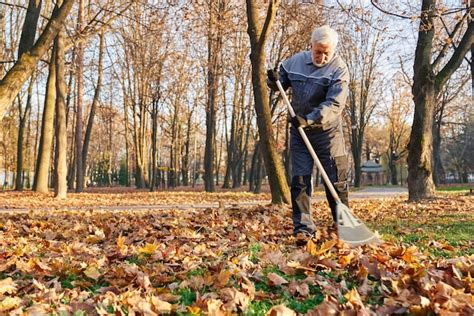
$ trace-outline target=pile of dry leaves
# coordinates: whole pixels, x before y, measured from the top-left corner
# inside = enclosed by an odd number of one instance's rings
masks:
[[[381,245],[351,249],[334,239],[334,234],[322,226],[316,242],[311,241],[303,248],[296,247],[291,233],[290,210],[286,207],[259,207],[245,209],[171,210],[147,212],[86,210],[18,213],[0,213],[0,314],[18,315],[51,313],[62,315],[77,314],[122,315],[195,314],[225,315],[234,313],[252,315],[292,315],[297,313],[312,315],[363,315],[405,313],[420,314],[453,312],[468,315],[474,315],[473,300],[474,257],[433,258],[414,246],[395,242],[387,242]],[[410,204],[397,199],[355,202],[352,206],[358,215],[371,222],[400,218],[427,219],[440,212],[472,212],[473,199],[465,196],[452,205],[452,198],[424,204]],[[317,203],[315,216],[328,225],[328,213],[323,203]]]

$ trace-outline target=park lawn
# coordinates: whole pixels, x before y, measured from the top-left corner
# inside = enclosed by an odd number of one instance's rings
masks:
[[[315,215],[320,227],[317,240],[303,247],[296,247],[291,232],[290,208],[283,206],[260,206],[247,208],[146,211],[104,211],[88,206],[81,210],[34,211],[13,213],[0,213],[0,314],[20,315],[26,313],[69,315],[110,314],[123,315],[138,314],[147,315],[162,314],[195,315],[204,314],[223,315],[234,313],[249,315],[264,315],[272,308],[277,316],[310,313],[324,315],[345,311],[384,313],[437,313],[449,311],[472,314],[473,239],[473,197],[456,194],[420,203],[409,203],[401,199],[355,200],[350,204],[355,213],[381,234],[385,244],[351,249],[336,241],[328,228],[330,221],[326,202],[314,203]],[[216,193],[215,200],[223,199]]]

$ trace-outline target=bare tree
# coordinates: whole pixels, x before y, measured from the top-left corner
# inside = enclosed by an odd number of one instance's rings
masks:
[[[88,152],[96,111],[99,101],[101,91],[102,87],[103,69],[103,62],[105,45],[104,35],[105,37],[104,31],[99,34],[99,53],[98,66],[97,81],[93,98],[89,114],[88,121],[84,137],[84,142],[82,148],[82,166],[85,170],[87,167],[87,162]],[[81,181],[84,182],[84,179]],[[84,178],[84,172],[83,175]]]
[[[381,61],[386,47],[383,36],[384,31],[372,27],[377,17],[371,12],[362,7],[358,16],[363,22],[358,20],[351,24],[347,27],[348,31],[342,34],[340,49],[343,58],[348,65],[350,81],[349,84],[349,96],[346,108],[345,107],[346,116],[349,120],[348,125],[348,129],[350,137],[351,150],[354,163],[354,186],[360,187],[362,158],[365,134],[365,130],[371,119],[374,113],[376,106],[381,102],[384,82],[383,77],[379,70]]]
[[[51,55],[49,67],[49,72],[46,87],[46,93],[45,97],[41,129],[41,133],[38,151],[33,188],[35,191],[44,193],[48,192],[48,187],[51,155],[54,130],[54,124],[56,92],[56,77],[55,56],[56,52],[54,48]]]
[[[408,178],[409,200],[418,200],[433,197],[435,190],[432,174],[433,126],[433,120],[437,96],[453,73],[458,69],[467,53],[471,49],[474,38],[474,24],[470,19],[474,3],[466,4],[463,15],[456,22],[450,30],[445,19],[461,10],[447,10],[443,4],[435,0],[423,0],[419,17],[420,21],[414,63],[414,72],[412,89],[415,106],[414,117],[410,137],[408,159],[408,167],[409,171]],[[434,49],[435,44],[436,26],[442,26],[447,34],[440,49]],[[371,0],[371,4],[388,14],[393,14],[381,8],[379,3]],[[410,18],[402,15],[396,13],[397,17]],[[433,52],[438,53],[434,57]],[[447,58],[447,62],[443,63]]]
[[[56,100],[55,104],[56,120],[56,128],[55,137],[56,137],[54,173],[54,194],[56,198],[61,199],[66,198],[67,192],[67,138],[66,115],[66,105],[65,101],[66,97],[66,89],[64,64],[64,58],[65,54],[64,47],[64,38],[63,31],[59,31],[54,44],[56,54],[55,55],[56,79]]]
[[[50,47],[50,45],[59,31],[63,22],[66,18],[75,0],[65,0],[59,8],[54,10],[46,26],[36,42],[29,50],[22,53],[18,60],[14,65],[7,73],[0,82],[0,119],[3,118],[7,109],[11,104],[13,100],[20,90],[25,81],[29,78],[31,74],[34,70],[37,63]]]
[[[257,123],[260,137],[260,141],[267,174],[269,178],[269,182],[272,195],[272,203],[289,203],[290,199],[290,193],[282,162],[276,150],[272,127],[272,121],[266,84],[264,67],[265,63],[265,43],[270,31],[279,1],[277,0],[270,0],[268,6],[264,24],[262,28],[259,19],[259,12],[255,0],[246,0],[247,8],[248,29],[251,45],[251,52],[250,56],[252,67],[252,79],[255,107],[257,115]]]
[[[386,127],[388,130],[388,146],[386,152],[390,174],[390,183],[393,185],[398,185],[398,179],[397,164],[404,161],[406,159],[408,138],[409,134],[408,118],[411,114],[412,100],[412,95],[407,89],[407,84],[397,78],[397,74],[393,80],[398,87],[392,89],[392,99],[390,104],[384,110],[383,116],[385,117],[386,123]],[[402,167],[400,164],[400,171]]]

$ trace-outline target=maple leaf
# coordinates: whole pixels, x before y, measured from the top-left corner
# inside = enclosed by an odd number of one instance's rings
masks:
[[[291,281],[288,287],[290,294],[294,295],[294,296],[298,293],[303,297],[307,297],[309,294],[310,293],[308,284],[294,281]]]
[[[128,247],[125,245],[126,237],[125,237],[121,235],[117,238],[116,245],[118,250],[121,255],[124,256],[127,254]]]
[[[10,294],[14,294],[16,292],[17,288],[15,283],[11,277],[7,278],[2,280],[0,280],[0,295],[6,293]]]
[[[250,302],[250,300],[248,296],[234,288],[225,288],[219,291],[222,299],[226,302],[224,306],[226,310],[233,310],[238,309],[242,311],[248,310],[247,309],[248,305]]]
[[[97,280],[99,279],[101,275],[99,271],[96,267],[92,266],[88,266],[84,271],[84,275],[92,279]]]
[[[222,310],[223,303],[221,300],[217,299],[209,299],[207,302],[207,304],[208,314],[212,316],[223,316],[227,314]]]
[[[269,282],[268,282],[270,286],[279,286],[283,284],[287,284],[288,282],[287,280],[275,273],[272,272],[267,274],[267,279],[268,277]]]
[[[324,301],[311,310],[306,314],[309,316],[328,316],[339,315],[339,305],[335,298],[330,296],[326,296]]]
[[[328,251],[337,244],[337,240],[328,240],[323,243],[319,249],[318,250],[315,244],[312,240],[308,240],[307,247],[307,252],[314,256],[319,256],[327,252]]]
[[[243,282],[241,282],[241,286],[242,288],[247,294],[251,300],[253,300],[255,296],[255,286],[246,276],[242,276],[242,278]]]
[[[151,299],[150,299],[153,306],[156,311],[161,314],[171,313],[172,309],[172,304],[168,303],[169,302],[164,301],[159,298],[155,296],[152,296]]]
[[[146,243],[145,246],[142,247],[138,249],[139,254],[146,255],[151,255],[158,249],[158,245],[154,244]]]
[[[364,305],[358,292],[356,288],[353,288],[353,289],[346,293],[344,296],[348,301],[350,303],[354,306],[357,307],[363,307]]]
[[[195,306],[187,306],[188,313],[192,315],[200,315],[201,313],[201,309],[199,307]]]
[[[417,262],[418,260],[417,256],[414,255],[417,253],[417,247],[413,246],[410,247],[404,251],[402,258],[404,260],[408,263]]]
[[[225,270],[221,270],[217,276],[214,282],[214,286],[217,288],[222,288],[226,286],[229,281],[229,280],[232,275],[232,274],[229,270],[223,269]]]
[[[6,297],[1,301],[0,302],[0,312],[3,312],[8,311],[19,306],[20,305],[22,301],[20,298],[16,297],[8,297],[10,296]]]
[[[278,306],[274,306],[265,314],[268,316],[294,316],[296,315],[295,311],[292,310],[283,305],[276,305]]]

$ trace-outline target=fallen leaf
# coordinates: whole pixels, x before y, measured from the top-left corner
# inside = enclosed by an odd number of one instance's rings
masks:
[[[283,305],[276,305],[278,306],[274,306],[265,314],[268,316],[295,316],[296,314],[294,311],[290,309]]]
[[[16,292],[17,288],[16,284],[15,283],[11,277],[7,278],[2,280],[0,280],[0,295],[3,294],[7,293],[9,294],[13,294]]]
[[[217,276],[216,281],[215,279],[214,286],[217,288],[224,288],[227,284],[228,283],[230,278],[232,275],[233,274],[229,271],[225,269],[223,270],[221,270]]]
[[[8,297],[10,296],[6,297],[1,301],[0,302],[0,312],[3,312],[8,311],[19,306],[20,305],[22,300],[20,298],[16,297]]]
[[[275,273],[271,272],[272,273],[268,273],[267,277],[269,281],[270,282],[268,282],[270,286],[279,286],[283,284],[287,284],[288,282],[287,280]]]
[[[199,307],[195,306],[188,306],[187,309],[189,314],[194,315],[200,315],[201,313],[201,309]]]
[[[163,314],[171,313],[172,309],[172,304],[162,300],[155,296],[152,296],[151,298],[151,302],[154,308],[158,313]]]
[[[146,243],[145,246],[142,247],[138,249],[138,252],[141,254],[148,255],[152,255],[158,248],[159,247],[155,244]]]
[[[84,270],[84,274],[88,277],[92,279],[97,280],[99,279],[101,275],[99,271],[96,267],[92,266],[89,266]]]

